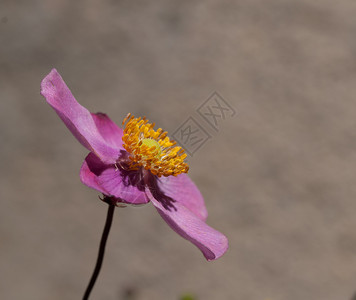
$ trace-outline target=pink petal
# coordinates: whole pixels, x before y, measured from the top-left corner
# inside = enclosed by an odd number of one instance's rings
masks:
[[[107,143],[109,143],[112,147],[117,148],[123,149],[122,144],[122,142],[123,130],[116,125],[106,114],[102,113],[95,113],[97,114],[91,113],[92,117],[95,123],[97,128],[101,135]]]
[[[205,206],[204,200],[199,190],[187,174],[181,174],[176,177],[172,176],[158,178],[157,184],[160,189],[162,193],[180,203],[190,210],[198,217],[202,220],[205,221],[208,215],[207,210]]]
[[[190,210],[178,201],[173,202],[174,208],[167,209],[161,204],[160,199],[155,199],[147,186],[146,189],[146,193],[148,197],[152,202],[161,216],[174,231],[184,238],[188,240],[198,247],[208,261],[217,259],[223,255],[228,250],[228,240],[224,235],[207,225],[204,221],[199,218]]]
[[[114,163],[116,160],[121,149],[116,148],[106,142],[100,133],[96,125],[90,112],[78,103],[57,71],[54,68],[43,80],[41,84],[41,94],[45,97],[47,101],[54,109],[62,120],[72,133],[84,147],[93,152],[103,161],[109,163]]]
[[[89,153],[84,162],[81,168],[80,174],[80,178],[83,183],[88,186],[99,191],[108,196],[113,196],[118,199],[119,202],[134,204],[144,204],[149,202],[145,194],[143,180],[140,176],[141,173],[132,171],[128,172],[116,167],[113,165],[107,165],[101,162],[101,161],[97,156],[92,153]]]

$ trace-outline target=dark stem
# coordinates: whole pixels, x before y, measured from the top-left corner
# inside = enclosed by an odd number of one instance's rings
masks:
[[[104,256],[106,243],[110,230],[112,222],[115,206],[114,204],[108,203],[108,208],[106,220],[104,229],[102,234],[96,265],[91,278],[84,295],[82,300],[87,300],[89,297],[93,287],[99,274],[102,264]]]

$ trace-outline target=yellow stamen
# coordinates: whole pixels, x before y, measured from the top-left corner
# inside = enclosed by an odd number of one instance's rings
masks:
[[[175,141],[169,139],[166,132],[164,132],[160,127],[156,132],[153,128],[155,124],[148,123],[148,121],[145,117],[141,118],[136,118],[129,113],[123,121],[122,125],[125,125],[122,139],[123,141],[123,146],[130,154],[130,170],[136,170],[141,167],[151,171],[152,174],[159,176],[176,176],[179,174],[188,172],[189,168],[188,164],[183,161],[187,156],[182,148],[176,145]]]

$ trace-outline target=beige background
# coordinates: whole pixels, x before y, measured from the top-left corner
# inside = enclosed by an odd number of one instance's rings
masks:
[[[63,1],[17,1],[1,0],[0,5],[0,198],[0,299],[80,299],[92,271],[107,207],[98,200],[98,193],[80,184],[78,172],[86,153],[39,94],[40,81],[54,66],[58,69],[78,100],[92,111],[107,112],[118,124],[128,112],[147,117],[172,133],[189,116],[195,116],[214,137],[189,160],[191,168],[190,175],[202,191],[209,211],[208,223],[229,236],[230,250],[221,260],[208,263],[196,248],[170,230],[150,204],[143,207],[117,209],[102,272],[91,299],[130,299],[124,294],[133,293],[132,299],[178,299],[184,293],[194,293],[198,299],[285,300],[350,300],[356,290],[356,83],[356,1],[265,0],[215,1]],[[215,89],[239,112],[235,117],[225,119],[216,134],[194,111]]]

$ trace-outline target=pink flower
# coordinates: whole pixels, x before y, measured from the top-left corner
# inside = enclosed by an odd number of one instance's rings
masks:
[[[41,84],[41,93],[79,142],[90,151],[81,167],[80,176],[82,182],[86,185],[99,191],[117,203],[126,203],[135,205],[147,203],[151,201],[161,216],[174,231],[197,246],[208,260],[217,259],[225,253],[228,247],[228,241],[225,236],[206,224],[207,212],[202,195],[195,185],[185,173],[188,171],[188,165],[183,161],[186,156],[183,150],[167,137],[163,129],[153,130],[154,124],[150,124],[145,118],[135,118],[129,114],[123,123],[124,129],[120,128],[103,113],[93,114],[78,103],[57,71],[53,69],[43,80]]]

